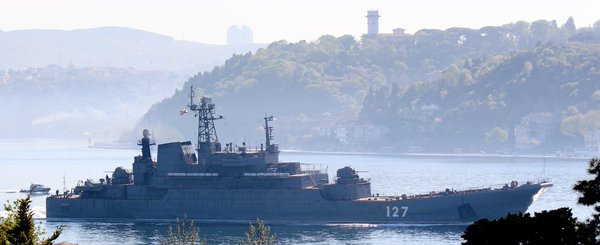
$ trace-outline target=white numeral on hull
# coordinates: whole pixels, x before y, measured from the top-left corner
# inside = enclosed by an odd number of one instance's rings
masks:
[[[389,217],[395,218],[404,217],[406,216],[408,209],[408,207],[406,206],[400,206],[402,207],[394,206],[386,206],[386,216]],[[402,210],[401,213],[402,214],[399,214],[400,210]]]

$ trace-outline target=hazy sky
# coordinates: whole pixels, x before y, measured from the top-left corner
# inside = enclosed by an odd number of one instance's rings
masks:
[[[76,29],[107,26],[125,26],[168,35],[178,39],[192,40],[206,43],[225,44],[227,26],[238,24],[248,25],[253,29],[255,42],[266,43],[283,39],[290,41],[313,40],[324,34],[340,35],[349,34],[357,36],[366,32],[366,10],[380,10],[380,32],[386,33],[397,27],[402,27],[410,33],[426,28],[444,29],[453,26],[476,28],[491,25],[500,25],[520,20],[532,21],[540,19],[556,20],[561,26],[569,16],[573,16],[577,27],[589,26],[600,19],[600,0],[495,0],[491,1],[479,0],[386,0],[296,0],[217,0],[213,1],[195,0],[173,0],[169,1],[147,0],[0,0],[0,30],[5,31],[23,29]]]

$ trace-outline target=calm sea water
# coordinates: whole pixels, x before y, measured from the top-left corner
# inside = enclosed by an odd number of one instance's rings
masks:
[[[371,179],[373,193],[386,194],[418,194],[450,188],[461,189],[499,185],[515,180],[519,181],[545,179],[551,179],[555,185],[546,192],[527,211],[534,212],[562,207],[571,207],[575,215],[581,219],[589,218],[592,209],[576,204],[577,194],[571,189],[577,180],[591,178],[586,174],[587,160],[562,160],[551,157],[541,158],[506,157],[428,157],[341,155],[294,153],[281,153],[280,160],[313,163],[329,172],[334,177],[336,169],[349,165],[361,171],[360,176]],[[1,139],[0,144],[0,202],[12,201],[25,195],[13,192],[27,187],[32,183],[43,183],[54,190],[70,189],[80,180],[101,178],[118,166],[130,168],[133,157],[140,154],[137,150],[95,149],[87,148],[86,140],[43,139],[35,140],[13,140]],[[271,229],[281,243],[332,244],[460,244],[465,225],[372,225],[350,224],[333,226],[315,225],[272,225]],[[83,244],[155,244],[161,242],[170,223],[109,222],[45,222],[45,196],[34,196],[32,205],[41,227],[52,232],[58,225],[65,225],[66,229],[59,240]],[[242,225],[199,224],[201,234],[210,244],[233,243],[241,238],[247,227]]]

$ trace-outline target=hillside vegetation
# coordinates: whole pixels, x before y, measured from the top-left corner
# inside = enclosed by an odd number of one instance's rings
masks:
[[[187,104],[190,84],[201,90],[201,94],[212,97],[217,106],[217,111],[228,118],[217,125],[227,140],[246,140],[253,144],[261,140],[261,118],[266,114],[274,114],[280,119],[276,122],[277,138],[285,146],[309,148],[320,146],[325,142],[337,144],[334,136],[322,133],[324,129],[355,120],[389,127],[391,133],[363,150],[384,146],[402,150],[414,146],[435,150],[449,150],[457,147],[474,148],[485,148],[482,142],[501,143],[489,147],[509,147],[512,130],[522,117],[531,113],[544,112],[559,113],[561,117],[592,109],[591,96],[598,88],[598,47],[594,38],[600,33],[597,29],[575,29],[571,19],[561,27],[550,21],[520,22],[497,27],[485,27],[478,30],[455,28],[444,30],[421,30],[413,35],[397,36],[364,37],[359,40],[351,36],[324,36],[313,42],[288,43],[284,41],[275,42],[253,54],[236,55],[211,71],[196,74],[173,96],[152,107],[141,121],[136,132],[143,127],[153,127],[165,139],[191,139],[194,134],[194,120],[177,117],[178,112]]]
[[[396,143],[406,146],[415,145],[424,145],[441,149],[453,147],[464,147],[475,150],[502,146],[507,147],[514,145],[514,129],[524,116],[537,113],[550,113],[556,115],[557,125],[553,139],[546,142],[546,148],[560,149],[566,143],[572,142],[578,133],[576,128],[570,131],[565,129],[561,135],[559,124],[566,118],[586,112],[600,109],[600,69],[600,45],[566,44],[540,46],[528,51],[515,52],[509,55],[494,57],[479,65],[472,66],[466,63],[462,68],[452,64],[442,71],[440,78],[434,81],[418,82],[403,88],[383,88],[373,91],[366,98],[361,116],[363,120],[381,123],[391,128],[397,138]],[[506,139],[492,139],[496,128],[508,134]],[[580,127],[566,121],[563,127]]]

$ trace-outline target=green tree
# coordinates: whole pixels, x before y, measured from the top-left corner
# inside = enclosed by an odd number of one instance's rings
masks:
[[[490,132],[485,133],[485,137],[484,141],[489,144],[503,143],[507,141],[508,137],[508,133],[504,130],[502,128],[496,127],[489,131]]]
[[[451,87],[456,85],[460,71],[460,70],[455,64],[451,64],[443,70],[441,74],[441,79],[440,79],[446,86]]]
[[[598,238],[600,234],[600,159],[592,159],[589,164],[588,173],[595,177],[590,180],[579,180],[573,189],[581,194],[577,203],[594,207],[595,212],[592,217],[585,222],[578,222],[576,218],[572,216],[571,208],[562,208],[554,210],[537,213],[532,217],[528,214],[510,214],[499,219],[490,221],[486,219],[479,220],[467,227],[462,237],[465,241],[463,244],[467,245],[472,244],[599,244]]]
[[[188,221],[185,215],[182,221],[177,217],[175,227],[169,226],[167,233],[167,237],[163,244],[167,245],[202,245],[207,243],[199,237],[200,230],[195,226],[193,221]]]
[[[0,228],[0,244],[5,245],[13,244],[24,245],[47,245],[52,244],[60,235],[62,233],[63,227],[59,227],[49,238],[43,239],[39,238],[45,235],[45,232],[40,228],[35,225],[33,218],[33,211],[31,211],[31,199],[29,195],[24,199],[17,200],[11,204],[9,203],[5,204],[5,209],[8,213],[7,219],[1,219]]]
[[[536,213],[533,217],[529,214],[510,214],[499,219],[490,221],[486,219],[479,220],[467,227],[462,237],[466,241],[462,244],[468,245],[475,244],[501,244],[505,245],[518,244],[581,244],[584,240],[578,229],[579,223],[576,218],[572,216],[571,209],[567,208],[560,208],[560,209]]]
[[[565,135],[574,136],[581,133],[580,129],[584,126],[582,126],[584,120],[583,116],[581,113],[577,113],[577,114],[570,116],[567,117],[562,120],[560,125],[560,129],[561,133]]]
[[[581,194],[578,200],[578,203],[588,206],[592,206],[595,211],[591,219],[588,220],[587,227],[589,232],[595,237],[600,236],[600,159],[592,159],[589,163],[588,173],[595,176],[590,180],[579,180],[573,189]]]
[[[472,85],[473,83],[473,79],[472,75],[470,71],[466,69],[462,69],[458,75],[457,80],[457,81],[463,85]]]
[[[166,239],[163,243],[166,245],[202,245],[207,244],[206,240],[200,237],[200,230],[194,225],[193,221],[188,221],[186,216],[184,215],[183,221],[177,218],[175,227],[169,226]],[[249,229],[244,235],[244,239],[236,242],[241,245],[268,245],[276,243],[276,236],[271,234],[270,227],[265,225],[260,219],[257,219],[255,227],[253,224],[249,224]],[[5,245],[2,243],[0,239],[0,245]]]
[[[244,240],[238,242],[238,244],[243,245],[267,245],[276,243],[276,236],[270,234],[270,227],[265,225],[261,220],[257,219],[255,227],[252,223],[249,226],[249,232],[245,232]]]
[[[573,17],[569,17],[568,19],[563,26],[564,29],[570,34],[574,33],[576,30],[575,22],[574,21]]]
[[[567,135],[574,136],[578,134],[585,137],[593,134],[595,130],[600,129],[600,110],[592,110],[584,114],[578,113],[572,116],[566,117],[561,123],[561,133]]]
[[[555,28],[550,21],[542,20],[539,20],[532,22],[530,28],[530,38],[536,41],[537,42],[542,42],[549,39],[551,35]]]
[[[600,33],[600,20],[596,21],[593,25],[593,31],[597,32],[595,33]]]

